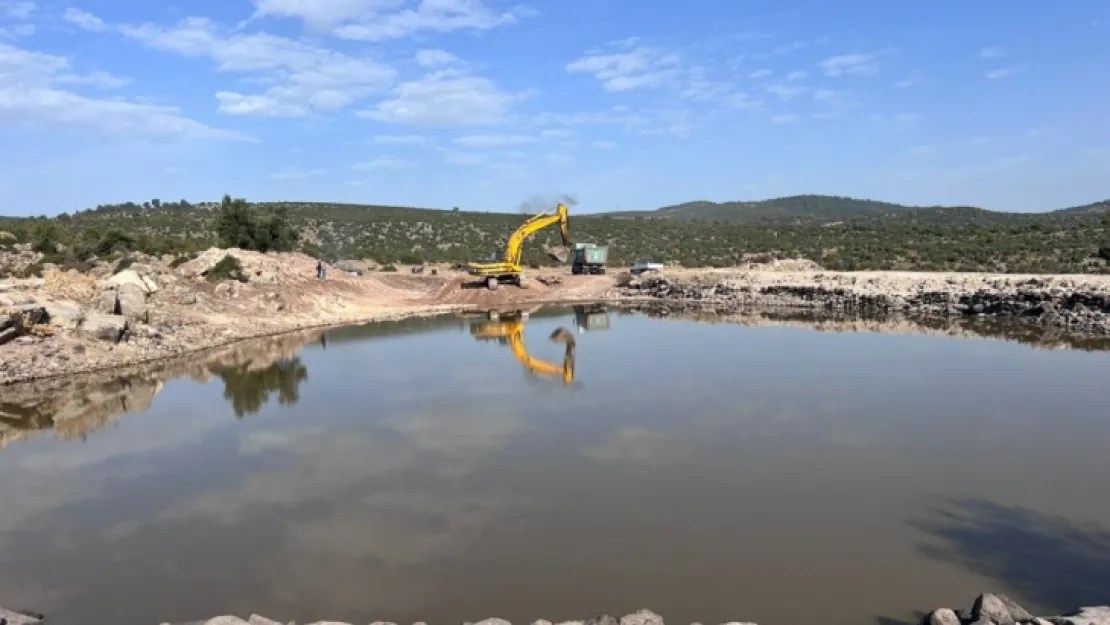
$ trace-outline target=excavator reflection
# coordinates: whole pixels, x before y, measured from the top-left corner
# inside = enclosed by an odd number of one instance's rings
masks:
[[[523,337],[523,332],[528,316],[519,312],[514,315],[500,317],[494,320],[474,322],[470,326],[471,335],[477,340],[493,340],[509,345],[514,356],[532,376],[545,378],[556,377],[561,378],[564,387],[572,387],[574,383],[574,371],[576,340],[573,334],[565,328],[560,327],[549,336],[551,341],[565,344],[565,351],[562,365],[553,364],[533,357],[528,354]]]

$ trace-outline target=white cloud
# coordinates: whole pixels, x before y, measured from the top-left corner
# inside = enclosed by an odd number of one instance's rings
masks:
[[[591,143],[591,146],[597,149],[609,151],[614,150],[618,147],[618,144],[612,141],[595,141]]]
[[[535,138],[530,136],[519,135],[484,134],[482,135],[470,135],[457,138],[454,141],[456,144],[471,148],[494,147],[504,147],[522,145],[535,142]]]
[[[769,69],[763,68],[753,71],[750,75],[749,73],[749,78],[754,80],[763,78],[771,76],[773,73],[773,71]]]
[[[970,140],[973,145],[984,145],[990,142],[992,138],[984,136],[975,137]]]
[[[518,22],[518,16],[524,17],[524,11],[497,12],[486,6],[484,0],[420,0],[415,7],[394,11],[382,10],[365,12],[356,22],[342,25],[334,31],[337,36],[349,39],[375,41],[402,38],[421,31],[429,31],[442,33],[460,30],[486,30]],[[316,11],[309,6],[319,4],[321,0],[281,0],[303,6],[302,11]],[[390,9],[409,4],[406,0],[395,0],[388,3]]]
[[[710,100],[722,97],[731,90],[731,85],[724,82],[709,79],[707,70],[702,67],[692,67],[689,72],[686,85],[681,92],[682,97],[695,100]]]
[[[905,78],[895,83],[895,87],[902,89],[911,87],[917,84],[921,81],[921,76],[920,72],[915,71]]]
[[[818,101],[832,101],[837,99],[839,95],[837,91],[828,89],[819,89],[814,94],[814,99]]]
[[[384,9],[394,8],[399,4],[394,0],[252,0],[256,7],[255,17],[271,16],[280,17],[290,17],[302,19],[306,25],[316,29],[322,29],[336,26],[346,21],[360,17],[368,13],[375,13]]]
[[[993,80],[1001,79],[1019,72],[1018,68],[1012,67],[1008,67],[987,71],[984,75],[986,79]]]
[[[428,143],[428,139],[421,135],[413,135],[376,135],[372,138],[372,142],[377,144],[396,145],[422,145]]]
[[[301,169],[293,167],[288,167],[269,174],[269,178],[276,180],[298,180],[321,176],[329,172],[324,169]]]
[[[766,87],[766,91],[774,95],[781,101],[787,101],[806,91],[805,87],[790,84],[780,83],[776,83]]]
[[[729,99],[729,105],[735,108],[742,109],[752,109],[760,107],[760,102],[752,98],[748,95],[744,93],[735,93]]]
[[[70,7],[66,9],[63,15],[64,20],[83,29],[95,32],[103,32],[107,31],[111,28],[99,18],[92,14],[75,8]]]
[[[832,77],[844,75],[870,75],[876,73],[879,67],[877,57],[873,54],[856,53],[827,58],[820,63],[820,67],[824,70],[825,75]]]
[[[932,155],[937,152],[937,147],[930,145],[917,145],[911,147],[905,151],[905,155],[911,157],[923,157]]]
[[[460,63],[459,59],[450,53],[440,49],[421,49],[416,54],[416,60],[418,64],[424,67],[438,67],[451,65]]]
[[[59,84],[67,82],[109,86],[119,80],[108,74],[77,75],[71,72],[71,63],[67,58],[29,51],[0,42],[0,123],[14,123],[51,128],[65,126],[99,134],[139,138],[176,140],[185,139],[226,139],[251,140],[246,134],[212,128],[183,116],[177,108],[121,99],[103,100],[91,98],[58,88]]]
[[[440,125],[469,126],[480,125],[494,125],[504,121],[513,103],[529,94],[513,94],[502,91],[489,79],[471,75],[458,70],[441,70],[427,75],[418,80],[401,84],[393,90],[393,98],[379,103],[375,108],[356,112],[358,116],[380,122],[421,126]]]
[[[792,81],[804,80],[807,76],[807,72],[797,71],[788,73],[785,80]]]
[[[445,162],[450,164],[473,165],[485,164],[488,160],[488,155],[484,153],[447,150],[444,150],[444,156]]]
[[[417,164],[411,161],[391,156],[381,156],[366,162],[362,162],[352,165],[352,169],[357,170],[403,170],[416,168]]]
[[[13,40],[33,36],[37,30],[36,25],[27,23],[29,24],[17,24],[8,28],[0,28],[0,37]]]
[[[566,139],[574,135],[571,131],[563,129],[548,129],[541,132],[541,136],[544,138],[561,139]]]
[[[810,46],[808,42],[798,40],[790,42],[785,44],[781,44],[766,52],[755,54],[755,58],[764,59],[780,56],[787,55]],[[768,38],[769,36],[759,37],[761,38]]]
[[[1004,54],[1000,47],[984,47],[978,52],[981,59],[995,59],[1002,58]]]
[[[771,119],[772,124],[779,125],[791,124],[797,121],[797,117],[792,114],[782,114],[773,116]]]
[[[909,124],[914,123],[918,121],[922,118],[922,114],[912,113],[901,113],[895,115],[895,119],[900,122]]]
[[[125,77],[121,77],[105,72],[99,71],[84,75],[66,74],[58,77],[56,82],[68,84],[90,85],[103,89],[117,89],[130,83],[131,79]]]
[[[217,62],[217,71],[249,73],[254,82],[274,85],[263,93],[247,94],[226,90],[216,94],[221,112],[235,115],[302,116],[315,110],[326,111],[341,109],[371,94],[380,92],[390,85],[395,74],[392,69],[370,58],[351,56],[312,44],[264,33],[227,34],[214,22],[201,18],[187,18],[169,29],[149,24],[111,26],[93,15],[77,10],[69,10],[64,17],[72,23],[92,31],[113,31],[152,48],[189,57],[205,57]]]
[[[583,125],[618,125],[630,127],[642,124],[646,121],[643,116],[629,112],[625,107],[616,106],[606,111],[574,113],[570,114],[545,112],[538,115],[532,121],[539,125],[566,125],[570,126]]]
[[[33,2],[26,0],[9,0],[5,1],[0,1],[0,11],[7,17],[14,20],[28,20],[37,9],[37,5]]]
[[[679,57],[675,54],[646,47],[639,47],[630,51],[610,54],[595,54],[585,56],[565,66],[568,73],[586,73],[594,75],[601,82],[606,91],[617,92],[646,88],[657,88],[672,82],[678,77]]]

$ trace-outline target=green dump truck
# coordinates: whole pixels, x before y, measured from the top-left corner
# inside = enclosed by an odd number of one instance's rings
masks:
[[[576,275],[581,274],[605,274],[608,252],[608,246],[601,246],[591,243],[576,243],[573,252],[572,273]]]

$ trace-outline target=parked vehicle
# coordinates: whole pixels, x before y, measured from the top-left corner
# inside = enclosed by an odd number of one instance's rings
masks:
[[[605,274],[608,255],[608,247],[604,246],[599,246],[592,243],[576,243],[573,253],[572,273],[576,275],[581,274]]]
[[[640,274],[646,272],[658,272],[664,270],[664,265],[661,263],[655,263],[645,259],[636,259],[629,270],[633,274]]]

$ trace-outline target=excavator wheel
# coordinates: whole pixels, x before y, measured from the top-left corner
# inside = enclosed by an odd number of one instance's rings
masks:
[[[498,279],[492,276],[487,278],[486,283],[488,290],[496,290],[498,286]]]

